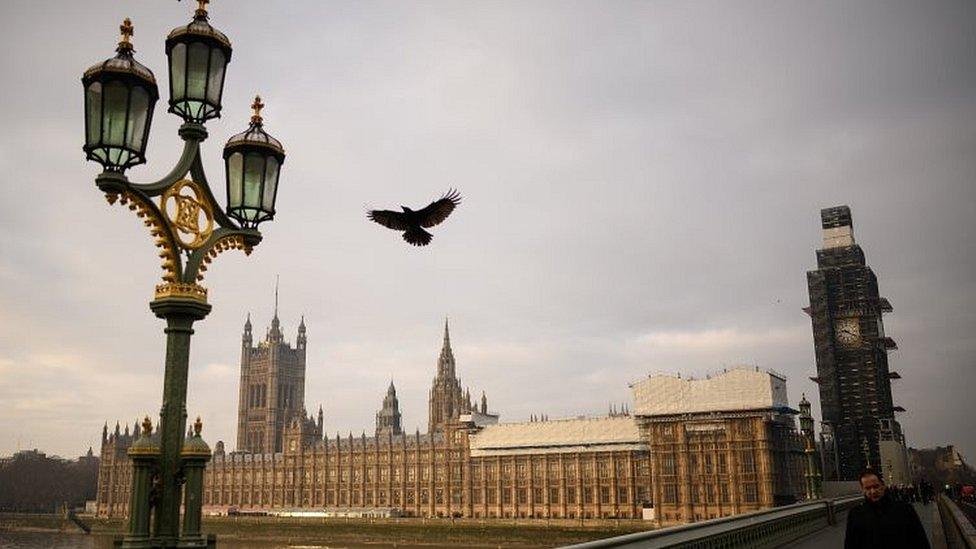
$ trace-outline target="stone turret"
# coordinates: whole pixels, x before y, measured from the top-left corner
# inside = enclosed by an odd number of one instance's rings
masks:
[[[387,435],[399,435],[403,434],[401,420],[401,414],[394,384],[392,380],[384,397],[381,410],[376,413],[376,436]]]
[[[300,323],[298,329],[298,334],[296,340],[296,346],[298,349],[305,350],[307,343],[307,331],[306,326],[304,320],[304,315],[302,315]]]

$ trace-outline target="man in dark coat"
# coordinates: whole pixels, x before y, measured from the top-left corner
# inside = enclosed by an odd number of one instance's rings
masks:
[[[860,482],[865,498],[864,503],[850,510],[848,514],[845,543],[845,549],[930,549],[928,538],[917,514],[911,504],[894,500],[886,491],[885,485],[879,473],[869,470],[861,474]]]

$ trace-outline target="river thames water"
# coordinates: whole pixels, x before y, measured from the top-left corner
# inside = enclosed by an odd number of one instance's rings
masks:
[[[0,549],[111,549],[113,536],[86,535],[49,532],[0,531]],[[220,538],[217,546],[222,549],[394,549],[449,549],[451,545],[415,545],[371,543],[367,544],[355,544],[339,543],[332,545],[309,542],[302,542],[250,541],[224,538]]]

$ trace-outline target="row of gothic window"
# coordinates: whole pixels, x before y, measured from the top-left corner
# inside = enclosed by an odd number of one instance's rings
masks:
[[[579,490],[573,487],[567,487],[563,493],[558,488],[512,489],[499,490],[492,488],[471,491],[471,503],[477,505],[514,504],[527,505],[531,503],[535,505],[582,504],[633,504],[651,505],[649,491],[644,487],[638,487],[632,499],[631,488],[620,487],[615,491],[610,487],[603,487],[585,487]],[[371,492],[362,493],[358,491],[339,490],[326,492],[326,505],[389,505],[444,504],[449,493],[453,504],[459,505],[463,503],[463,496],[461,490],[423,489],[418,491],[407,490],[402,493],[398,490],[388,491],[378,491],[375,495]],[[231,504],[234,494],[226,490],[207,490],[206,499],[209,504]],[[248,493],[240,495],[244,504],[252,504]],[[265,493],[266,498],[270,498],[271,493]]]

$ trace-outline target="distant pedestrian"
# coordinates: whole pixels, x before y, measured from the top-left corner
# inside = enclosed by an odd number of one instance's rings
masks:
[[[934,487],[928,481],[923,479],[920,484],[921,484],[921,491],[923,503],[927,505],[933,500],[934,496]]]
[[[930,545],[925,531],[917,514],[911,504],[894,500],[888,493],[880,473],[868,470],[860,475],[860,484],[865,497],[864,503],[850,510],[848,515],[845,542],[845,549],[930,549]]]

